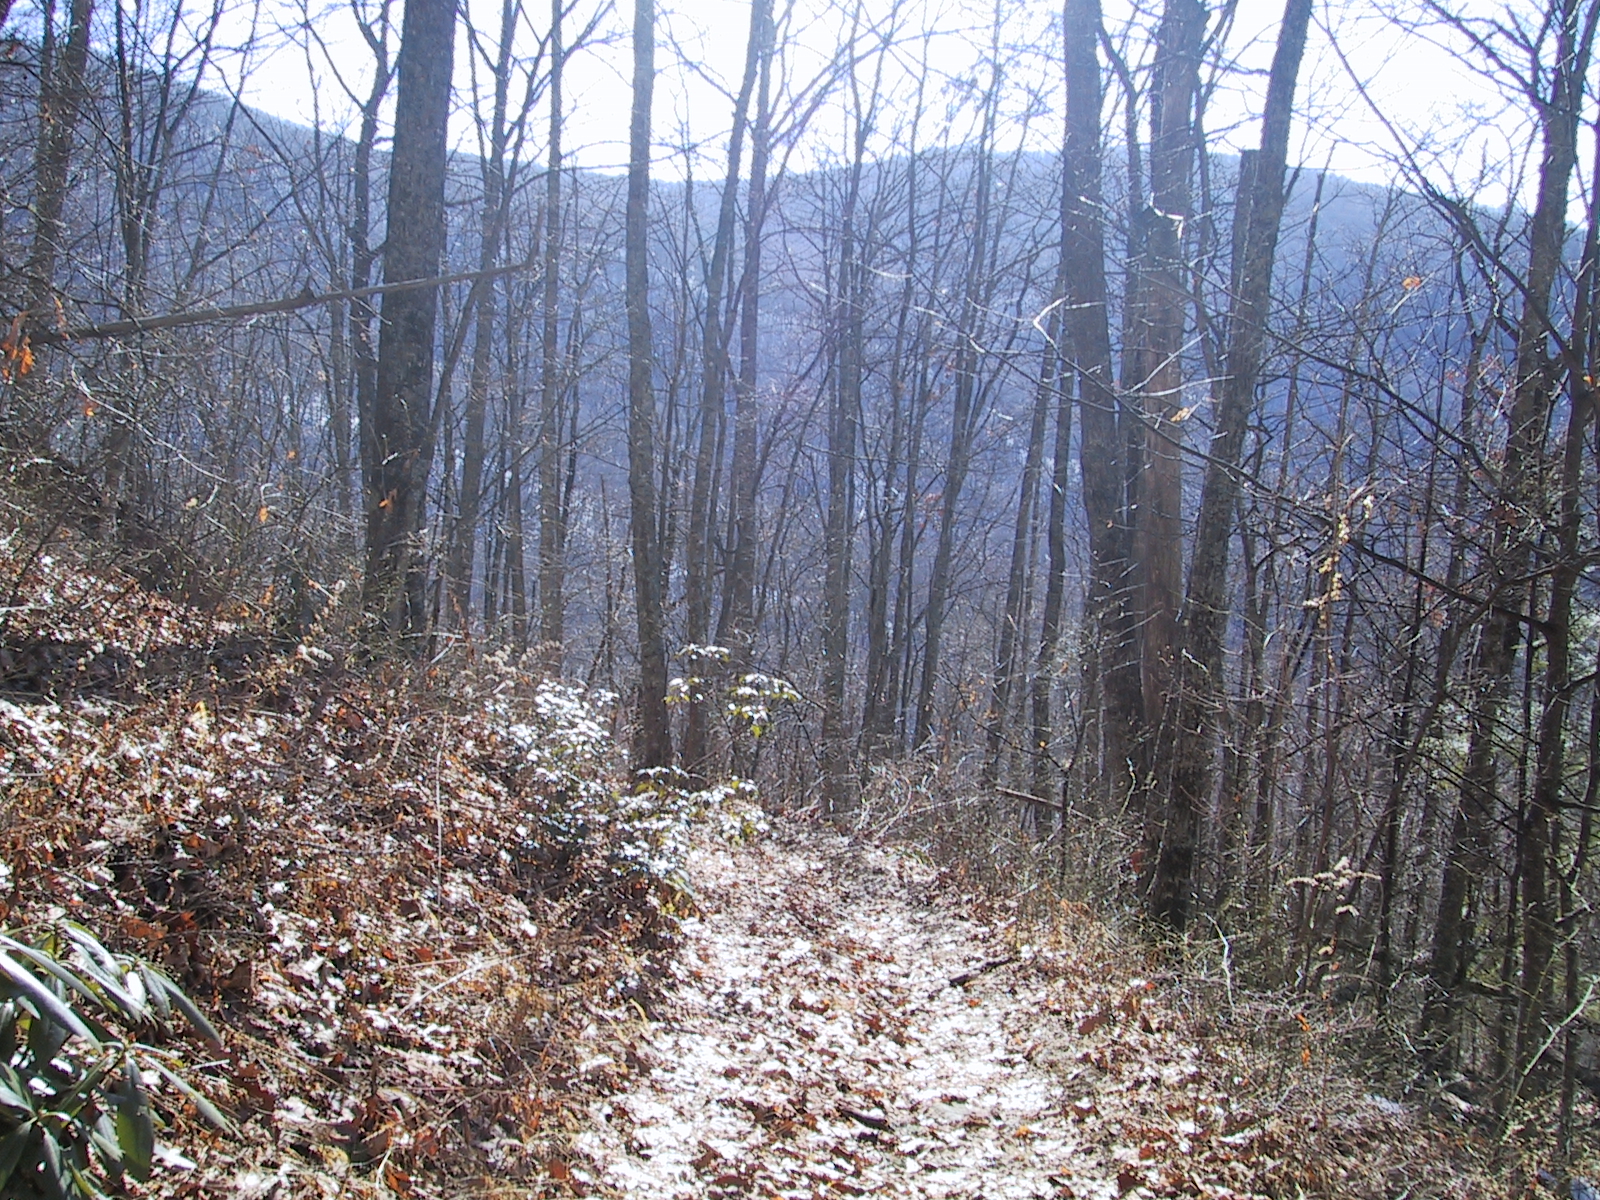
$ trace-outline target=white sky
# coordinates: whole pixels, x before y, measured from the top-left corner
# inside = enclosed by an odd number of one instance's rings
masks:
[[[1320,0],[1299,84],[1294,160],[1371,182],[1393,179],[1396,139],[1373,111],[1375,105],[1440,176],[1484,177],[1478,198],[1498,204],[1531,153],[1525,114],[1444,45],[1444,34],[1412,31],[1388,15],[1385,0]],[[1055,6],[1018,0],[900,0],[898,39],[885,64],[885,87],[908,98],[926,57],[929,110],[921,136],[936,135],[963,77],[981,86],[989,81],[988,28],[996,2],[1008,12],[1001,54],[1008,88],[1004,132],[1046,148],[1059,140],[1059,57]],[[694,172],[703,178],[718,174],[731,105],[728,94],[736,87],[748,34],[749,0],[659,0],[655,128],[658,173],[679,177],[685,172],[684,144],[700,148]],[[300,0],[262,0],[257,28],[274,32],[256,37],[244,93],[249,102],[283,117],[308,122],[318,110],[325,125],[350,128],[353,107],[333,79],[330,56],[344,78],[362,87],[372,62],[350,19],[351,0],[324,0],[315,25],[330,53],[306,56]],[[600,11],[597,42],[569,63],[566,101],[568,162],[596,169],[619,169],[625,160],[629,94],[631,1],[578,0],[567,33]],[[1214,142],[1233,148],[1256,144],[1261,99],[1283,0],[1241,0],[1224,46],[1244,71],[1224,74],[1206,118]],[[850,0],[795,0],[786,37],[789,90],[801,89],[820,71],[846,33]],[[795,165],[818,161],[845,145],[841,92],[814,119]],[[472,146],[467,38],[461,34],[455,47],[459,102],[455,133],[463,150]],[[527,54],[549,26],[548,3],[534,0],[517,46]],[[1106,0],[1109,28],[1154,27],[1155,12],[1135,16],[1125,0]],[[471,16],[493,40],[501,6],[491,0],[467,0]],[[1028,88],[1046,93],[1043,115],[1022,119]],[[893,0],[862,0],[869,21],[886,22]],[[541,154],[546,111],[541,103],[533,119],[532,153]],[[951,125],[951,141],[967,135],[970,106]],[[1465,0],[1481,12],[1509,11],[1506,5]],[[1134,37],[1129,51],[1144,56],[1149,39]],[[396,24],[404,0],[393,0]]]

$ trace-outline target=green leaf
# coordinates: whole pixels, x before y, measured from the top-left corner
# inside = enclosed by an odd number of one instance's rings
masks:
[[[203,1117],[221,1131],[232,1134],[236,1131],[231,1120],[206,1097],[201,1092],[159,1061],[149,1063],[177,1089],[192,1100]]]
[[[30,1092],[16,1072],[9,1064],[0,1064],[0,1108],[14,1110],[20,1117],[31,1117],[35,1111]]]
[[[26,1069],[31,1075],[47,1079],[58,1087],[69,1077],[52,1064],[71,1035],[68,1029],[46,1018],[32,1017],[29,1022],[28,1037],[28,1046],[30,1061]]]
[[[106,1193],[90,1178],[86,1175],[84,1169],[75,1164],[69,1164],[69,1170],[71,1178],[77,1189],[80,1196],[95,1198],[105,1197]]]
[[[70,1200],[72,1193],[69,1187],[61,1154],[61,1147],[54,1133],[46,1128],[41,1128],[41,1147],[46,1185],[54,1190],[46,1193],[61,1200]]]
[[[79,1017],[41,981],[4,951],[0,951],[0,973],[29,1000],[40,1015],[85,1040],[98,1050],[102,1042]]]
[[[151,968],[145,968],[144,973],[147,981],[153,979],[159,987],[164,990],[172,1005],[176,1006],[195,1029],[215,1048],[222,1049],[222,1037],[215,1027],[178,985],[161,973]]]
[[[0,1003],[0,1062],[11,1062],[17,1051],[17,1032],[16,1028],[18,1016],[17,1006],[14,1001],[8,1000]]]
[[[94,1125],[90,1131],[90,1137],[97,1153],[113,1179],[120,1178],[124,1167],[121,1149],[118,1143],[115,1123],[107,1113],[98,1114]]]
[[[0,934],[0,944],[13,953],[26,958],[97,1008],[103,1006],[103,1000],[81,977],[64,966],[49,954]]]
[[[105,1077],[117,1066],[121,1058],[121,1051],[114,1050],[107,1053],[91,1068],[76,1079],[71,1086],[59,1094],[52,1102],[53,1108],[75,1122],[79,1113],[93,1097],[94,1091]]]
[[[97,1003],[104,1005],[108,999],[124,1020],[137,1024],[150,1020],[149,1007],[126,990],[117,964],[108,951],[80,928],[68,925],[65,931],[79,951],[82,959],[81,968],[98,987]]]
[[[128,1171],[136,1179],[142,1181],[149,1179],[154,1155],[154,1128],[147,1096],[142,1087],[138,1068],[130,1056],[126,1061],[123,1087],[117,1094],[117,1137]]]
[[[0,1195],[12,1194],[5,1187],[21,1161],[30,1142],[36,1135],[37,1131],[32,1121],[24,1123],[0,1140]]]
[[[137,969],[152,1004],[163,1021],[169,1020],[171,1015],[171,1007],[168,1001],[166,991],[157,980],[166,978],[161,976],[145,963],[139,963]]]

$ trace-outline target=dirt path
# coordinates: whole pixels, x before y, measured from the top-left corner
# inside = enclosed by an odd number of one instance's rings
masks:
[[[691,876],[704,916],[688,924],[671,1013],[655,1027],[643,1055],[650,1068],[628,1091],[595,1105],[593,1128],[578,1139],[594,1194],[632,1197],[813,1196],[961,1197],[965,1200],[1116,1196],[1115,1173],[1072,1170],[1080,1130],[1059,1079],[1037,1062],[1058,1049],[1062,1022],[1046,1020],[1044,989],[992,932],[926,899],[928,875],[920,866],[879,850],[860,850],[829,834],[812,832],[738,849],[701,845],[691,859]]]

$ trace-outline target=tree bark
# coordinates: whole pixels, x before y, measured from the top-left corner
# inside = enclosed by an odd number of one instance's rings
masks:
[[[437,288],[419,288],[384,295],[371,435],[374,451],[374,485],[367,494],[367,558],[362,607],[377,629],[391,635],[420,634],[426,619],[419,605],[423,564],[416,543],[424,512],[429,461]],[[391,159],[384,272],[385,283],[436,277],[440,273],[445,237],[444,188],[456,10],[454,0],[407,0],[399,55],[394,147]]]
[[[726,384],[730,369],[727,344],[732,320],[724,322],[724,288],[736,227],[736,203],[749,110],[760,64],[770,0],[753,0],[744,72],[734,108],[725,172],[711,254],[705,280],[704,320],[701,347],[701,380],[697,445],[685,557],[687,640],[692,645],[705,645],[710,634],[712,529],[715,523],[717,482],[715,464],[718,431],[723,427]],[[682,764],[693,778],[699,779],[707,756],[707,722],[706,701],[690,696],[683,729]],[[714,660],[700,657],[700,669],[708,669]]]
[[[566,383],[566,364],[561,354],[559,320],[561,247],[563,226],[562,193],[563,76],[565,61],[562,24],[564,0],[551,0],[551,52],[549,142],[546,181],[542,343],[538,474],[540,523],[539,557],[540,663],[546,675],[560,676],[564,658],[565,614],[564,582],[567,530],[562,490],[562,404]]]
[[[71,159],[79,118],[86,96],[86,73],[93,8],[92,0],[71,0],[65,42],[58,59],[54,53],[53,15],[47,8],[39,104],[39,132],[34,171],[34,234],[26,265],[25,306],[29,313],[29,326],[51,329],[56,323],[54,277],[65,234],[63,215],[69,187]]]
[[[764,7],[755,120],[751,133],[751,161],[743,239],[743,260],[740,287],[740,369],[735,384],[734,438],[730,470],[731,493],[728,517],[728,556],[717,640],[730,649],[734,670],[748,672],[754,660],[754,609],[755,569],[758,531],[757,492],[759,480],[757,398],[763,227],[766,217],[771,131],[771,71],[775,32],[769,2]]]
[[[481,507],[486,425],[494,344],[499,313],[494,280],[486,278],[474,285],[461,319],[473,318],[474,334],[463,435],[461,481],[447,572],[450,626],[466,631],[470,626],[471,599]],[[479,271],[491,272],[498,262],[509,203],[506,154],[510,131],[507,123],[512,45],[521,8],[517,0],[505,0],[502,9],[487,154],[481,164],[483,195],[479,234]]]
[[[975,435],[982,415],[982,390],[978,379],[980,331],[986,311],[985,297],[992,288],[989,235],[995,126],[999,99],[996,79],[984,99],[983,124],[976,153],[972,231],[957,324],[958,344],[954,354],[956,375],[947,462],[942,496],[937,544],[929,578],[922,674],[918,691],[914,748],[927,748],[934,733],[934,708],[943,649],[943,629],[948,613],[959,502],[970,466]]]
[[[1268,83],[1260,149],[1248,173],[1243,170],[1235,220],[1245,223],[1234,235],[1239,254],[1228,326],[1224,373],[1215,390],[1216,424],[1207,461],[1180,633],[1183,649],[1172,711],[1166,731],[1172,741],[1164,826],[1149,904],[1151,914],[1179,929],[1188,921],[1200,827],[1210,795],[1214,733],[1224,693],[1223,640],[1229,615],[1227,592],[1229,551],[1239,491],[1239,465],[1263,360],[1274,264],[1284,202],[1287,152],[1295,89],[1312,9],[1311,0],[1288,0]]]
[[[1107,298],[1102,130],[1103,88],[1097,48],[1103,22],[1099,0],[1066,0],[1063,11],[1066,102],[1062,252],[1065,261],[1064,328],[1080,409],[1080,469],[1090,557],[1086,619],[1105,713],[1099,723],[1104,744],[1098,771],[1116,806],[1126,788],[1143,718],[1130,573],[1131,536],[1127,491],[1130,470],[1113,365]],[[1137,144],[1129,149],[1130,168],[1136,175]],[[1126,101],[1131,110],[1136,100],[1130,91]]]
[[[625,221],[625,299],[629,339],[628,443],[631,536],[636,590],[636,620],[640,665],[637,730],[634,741],[634,765],[640,770],[669,766],[672,758],[670,723],[666,701],[667,669],[663,620],[663,551],[656,492],[655,413],[648,265],[651,117],[654,76],[654,0],[636,0],[633,30],[633,96],[630,124],[630,150]]]

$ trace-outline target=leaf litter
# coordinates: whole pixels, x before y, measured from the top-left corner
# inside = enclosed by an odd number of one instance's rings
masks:
[[[1185,1014],[1175,981],[1137,973],[1138,957],[1109,944],[1104,926],[1070,903],[1054,929],[1016,919],[1015,906],[983,904],[950,889],[925,861],[902,850],[850,842],[830,829],[793,823],[755,846],[701,839],[688,857],[688,872],[701,912],[683,923],[662,1018],[639,1029],[641,1069],[618,1093],[593,1100],[569,1185],[579,1195],[622,1197],[886,1197],[1003,1200],[1192,1196],[1220,1200],[1301,1195],[1471,1196],[1482,1183],[1459,1136],[1410,1106],[1377,1098],[1298,1051],[1276,1071],[1246,1039],[1216,1036]]]
[[[11,581],[0,656],[0,925],[28,933],[80,921],[110,946],[158,961],[223,1028],[224,1052],[196,1042],[167,1051],[188,1080],[238,1124],[238,1139],[217,1137],[184,1094],[154,1081],[164,1114],[154,1177],[131,1195],[293,1198],[500,1196],[1022,1197],[1476,1195],[1487,1183],[1462,1128],[1340,1075],[1317,1041],[1320,1016],[1265,1000],[1245,1020],[1288,1030],[1268,1048],[1191,1010],[1181,981],[1119,945],[1083,906],[1062,903],[1053,921],[1019,921],[1016,906],[982,899],[914,856],[790,820],[770,838],[743,784],[689,794],[666,778],[635,790],[613,736],[614,697],[533,681],[502,659],[480,656],[446,680],[352,667],[312,638],[286,644],[248,612],[223,620],[87,564],[69,539],[33,540],[0,537],[0,573]]]
[[[237,1140],[211,1134],[189,1098],[158,1082],[167,1125],[148,1194],[254,1198],[475,1195],[511,1184],[530,1194],[558,1182],[579,1108],[631,1071],[626,1031],[651,1011],[674,946],[688,823],[701,817],[735,834],[762,821],[740,787],[688,793],[668,779],[635,789],[613,735],[614,697],[533,680],[503,660],[483,656],[442,679],[350,665],[312,639],[283,643],[258,623],[222,622],[110,572],[93,572],[63,538],[42,555],[17,536],[0,540],[0,574],[12,581],[0,677],[0,926],[32,935],[78,921],[113,947],[157,962],[223,1029],[224,1052],[197,1043],[170,1047],[174,1067],[238,1125]],[[243,643],[251,649],[243,671],[216,651]]]

